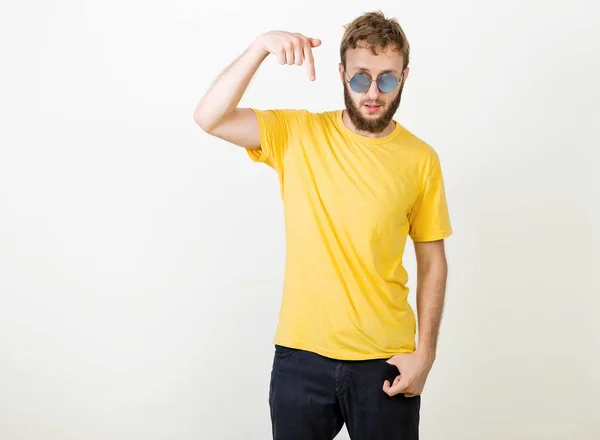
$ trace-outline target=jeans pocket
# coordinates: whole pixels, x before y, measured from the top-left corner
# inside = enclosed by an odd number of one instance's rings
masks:
[[[297,349],[292,348],[279,345],[275,345],[275,356],[281,359],[290,357],[298,351]]]
[[[386,371],[390,374],[392,374],[394,379],[395,379],[396,376],[400,375],[400,372],[397,366],[389,362],[389,359],[385,359],[384,361],[386,369]]]

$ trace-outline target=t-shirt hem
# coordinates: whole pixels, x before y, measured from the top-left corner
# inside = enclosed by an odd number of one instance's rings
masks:
[[[411,239],[415,242],[423,242],[434,241],[444,239],[449,237],[454,233],[451,231],[441,231],[437,233],[418,235],[410,235]]]
[[[403,349],[392,352],[381,352],[359,355],[355,354],[351,355],[338,351],[334,351],[308,344],[293,342],[291,343],[277,338],[273,340],[274,344],[290,348],[313,352],[317,354],[331,359],[342,360],[367,360],[388,359],[398,354],[411,354],[415,349]]]

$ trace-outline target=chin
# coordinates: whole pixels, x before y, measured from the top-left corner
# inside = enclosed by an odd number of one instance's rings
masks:
[[[361,113],[361,116],[363,120],[364,120],[370,124],[376,124],[380,121],[383,121],[384,117],[384,112],[377,112],[374,114],[363,112],[365,113]],[[386,125],[388,124],[383,124]]]
[[[346,84],[344,87],[344,101],[349,117],[357,130],[373,133],[380,133],[386,129],[393,117],[393,115],[399,106],[401,93],[392,101],[387,102],[374,113],[369,113],[361,102],[357,102],[350,96],[349,88]]]

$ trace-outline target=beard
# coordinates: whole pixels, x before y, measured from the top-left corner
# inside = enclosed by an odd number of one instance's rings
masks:
[[[348,115],[355,128],[360,131],[377,134],[385,130],[392,120],[400,104],[404,80],[400,85],[400,89],[397,96],[388,105],[385,109],[382,115],[374,119],[366,118],[362,116],[360,107],[357,107],[351,97],[348,89],[349,85],[345,82],[344,87],[344,101]],[[383,103],[379,101],[373,104],[382,105]],[[366,102],[370,100],[362,100]]]

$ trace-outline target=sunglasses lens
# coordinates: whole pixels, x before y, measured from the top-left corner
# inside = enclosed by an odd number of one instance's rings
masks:
[[[392,91],[397,87],[398,82],[397,78],[393,75],[389,73],[385,73],[380,76],[377,81],[378,87],[381,92],[387,93]]]
[[[358,93],[364,93],[370,88],[371,82],[367,76],[361,73],[362,74],[357,74],[351,78],[350,82],[350,86],[352,90]]]

